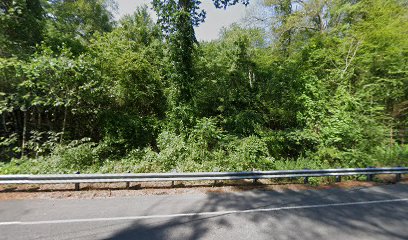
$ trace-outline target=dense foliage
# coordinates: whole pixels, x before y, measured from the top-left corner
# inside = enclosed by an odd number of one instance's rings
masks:
[[[235,25],[223,30],[218,40],[198,43],[194,31],[206,18],[198,0],[152,0],[153,6],[158,15],[157,23],[150,17],[147,7],[138,8],[135,13],[117,21],[113,20],[114,2],[106,0],[4,0],[0,5],[0,174],[23,173],[124,172],[213,171],[271,170],[276,169],[382,166],[406,165],[408,161],[407,129],[408,119],[408,2],[404,0],[330,0],[311,0],[303,1],[279,0],[251,1],[261,9],[250,16],[254,21],[251,27]],[[224,8],[236,4],[249,5],[247,0],[212,0],[215,7]]]

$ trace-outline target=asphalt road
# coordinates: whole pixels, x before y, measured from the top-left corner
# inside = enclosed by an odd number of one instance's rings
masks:
[[[367,188],[296,191],[273,192],[269,191],[249,191],[237,193],[197,194],[142,196],[128,198],[123,198],[64,200],[24,200],[0,201],[0,239],[16,240],[21,239],[169,239],[252,239],[334,239],[408,239],[408,184],[397,184]]]

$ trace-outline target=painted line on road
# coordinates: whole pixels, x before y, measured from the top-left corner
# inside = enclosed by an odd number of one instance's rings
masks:
[[[185,213],[162,215],[131,216],[123,217],[101,218],[75,219],[56,220],[36,221],[22,221],[0,222],[0,226],[17,225],[30,225],[53,224],[75,223],[90,222],[115,221],[140,220],[146,219],[167,218],[187,217],[206,216],[222,215],[233,214],[248,213],[265,212],[269,212],[287,210],[302,209],[323,208],[330,207],[351,206],[358,205],[379,204],[384,203],[407,202],[408,198],[404,198],[402,199],[376,200],[370,201],[350,202],[336,203],[324,204],[308,205],[292,206],[272,208],[249,209],[245,210],[233,210],[219,211],[207,212]]]

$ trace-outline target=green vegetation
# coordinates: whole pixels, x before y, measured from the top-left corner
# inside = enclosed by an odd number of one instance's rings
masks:
[[[132,15],[113,21],[115,3],[107,0],[3,0],[0,7],[0,174],[98,172],[108,173],[137,172],[159,172],[226,171],[383,166],[408,165],[407,129],[408,119],[408,2],[404,0],[336,0],[332,1],[320,0],[294,1],[290,0],[265,0],[257,7],[264,10],[253,14],[252,19],[262,20],[249,27],[237,25],[224,29],[219,39],[209,42],[197,42],[193,29],[206,20],[198,0],[152,0],[154,8],[158,15],[157,24],[150,16],[146,7],[140,8]],[[212,0],[217,8],[224,8],[236,4],[260,4],[255,1],[237,0]]]

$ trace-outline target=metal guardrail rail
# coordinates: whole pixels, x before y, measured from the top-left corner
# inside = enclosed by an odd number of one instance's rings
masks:
[[[0,184],[75,184],[75,189],[79,190],[79,183],[105,183],[126,182],[128,187],[130,182],[148,182],[181,181],[193,181],[210,180],[214,181],[221,180],[232,180],[251,179],[255,181],[259,179],[290,178],[298,178],[303,177],[306,184],[309,177],[322,177],[335,176],[337,181],[341,181],[341,176],[360,175],[367,175],[367,180],[371,181],[376,174],[395,174],[397,182],[401,179],[402,174],[408,174],[408,167],[396,167],[394,168],[358,168],[336,169],[310,170],[306,169],[302,170],[264,171],[236,172],[210,172],[188,173],[156,173],[134,174],[70,174],[48,175],[0,175]]]

